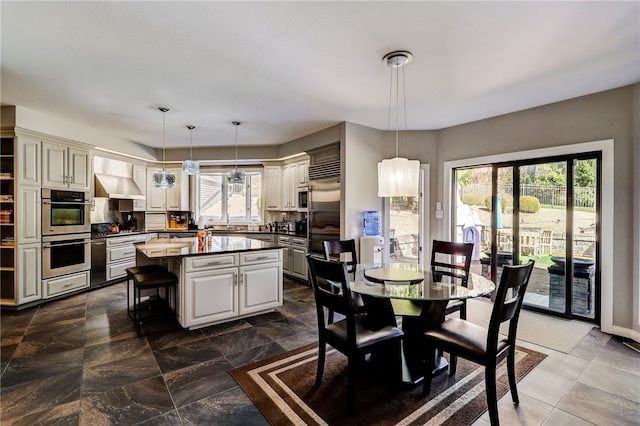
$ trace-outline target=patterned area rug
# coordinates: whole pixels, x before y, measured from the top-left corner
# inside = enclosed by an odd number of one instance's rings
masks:
[[[487,410],[484,382],[484,367],[459,358],[456,375],[450,378],[447,372],[433,378],[431,394],[427,396],[422,395],[422,386],[396,389],[375,380],[376,375],[364,368],[359,375],[356,396],[356,413],[352,416],[346,416],[346,357],[328,346],[324,376],[320,387],[314,387],[317,358],[317,344],[314,343],[280,355],[233,370],[230,373],[257,407],[272,425],[470,425]],[[516,375],[518,381],[547,356],[528,349],[518,347],[516,353]],[[498,366],[498,397],[504,395],[509,388],[505,361]]]

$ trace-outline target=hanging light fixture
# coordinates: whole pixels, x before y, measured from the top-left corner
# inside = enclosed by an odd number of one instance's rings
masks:
[[[152,176],[153,186],[160,188],[171,188],[175,187],[176,181],[176,177],[175,173],[169,172],[166,170],[165,153],[166,147],[165,134],[166,130],[165,125],[165,121],[166,113],[170,110],[165,107],[160,107],[158,108],[163,114],[163,167],[162,171],[158,171],[154,172]]]
[[[189,175],[196,175],[200,173],[199,162],[193,161],[192,156],[192,132],[196,126],[190,125],[185,126],[190,130],[190,159],[183,162],[182,170],[184,174]]]
[[[395,136],[396,152],[395,158],[391,159],[385,159],[378,163],[378,197],[418,196],[419,171],[420,163],[416,160],[410,160],[398,156],[398,145],[399,131],[398,127],[399,113],[399,69],[402,68],[403,80],[403,91],[405,130],[406,132],[406,95],[404,73],[404,66],[412,60],[412,54],[407,51],[395,51],[387,54],[383,57],[383,61],[391,68],[391,79],[389,103],[389,125],[391,120],[391,105],[393,81],[393,71],[396,70],[396,132]]]
[[[236,144],[235,149],[235,156],[236,160],[234,169],[230,170],[227,175],[228,180],[229,184],[240,185],[245,185],[246,172],[244,170],[238,169],[238,138],[237,134],[238,130],[238,126],[242,123],[238,121],[233,121],[232,123],[236,129],[235,140]]]

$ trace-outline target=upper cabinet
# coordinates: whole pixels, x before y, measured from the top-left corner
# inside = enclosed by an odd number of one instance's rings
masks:
[[[42,141],[42,186],[48,188],[70,189],[84,191],[90,191],[91,166],[89,149],[84,149],[50,141]]]
[[[145,166],[137,165],[133,165],[133,179],[134,181],[143,193],[145,196],[147,177],[147,171]],[[146,211],[146,199],[141,200],[133,200],[133,211]]]
[[[281,166],[265,166],[264,170],[265,180],[265,206],[266,210],[282,210],[282,170]]]
[[[39,139],[29,136],[17,134],[16,136],[17,142],[17,173],[18,185],[22,185],[41,186],[41,144]]]
[[[308,185],[308,173],[309,161],[307,158],[306,160],[298,161],[297,164],[297,187],[303,187]]]
[[[172,169],[167,167],[167,171],[174,173],[176,178],[176,185],[172,188],[158,188],[153,186],[153,173],[162,170],[162,168],[152,167],[147,168],[146,189],[146,211],[154,212],[177,211],[189,211],[189,200],[188,177],[183,176],[181,168]]]
[[[266,210],[279,211],[297,211],[298,188],[303,187],[308,185],[308,172],[309,162],[308,158],[298,157],[281,165],[271,165],[265,166],[264,172],[265,176],[265,197],[266,201],[265,206]]]

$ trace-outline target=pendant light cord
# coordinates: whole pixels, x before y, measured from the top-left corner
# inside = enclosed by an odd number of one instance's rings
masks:
[[[166,112],[169,110],[165,108],[160,108],[160,109],[163,113],[163,172],[166,171],[166,160],[165,156],[166,146],[165,136],[166,130],[165,124]]]
[[[235,128],[235,159],[236,159],[235,164],[235,168],[237,171],[238,167],[238,137],[237,131],[238,133],[238,126],[242,123],[238,121],[233,121],[232,124],[234,124]]]

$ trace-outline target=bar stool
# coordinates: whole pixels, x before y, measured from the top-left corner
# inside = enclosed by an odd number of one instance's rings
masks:
[[[168,272],[167,268],[161,265],[157,264],[150,264],[146,265],[131,267],[126,269],[127,277],[127,307],[129,315],[131,317],[130,300],[130,284],[133,279],[133,276],[140,273],[159,272]]]
[[[134,294],[133,309],[129,311],[129,315],[136,325],[142,325],[143,321],[140,314],[144,311],[153,309],[160,307],[158,311],[158,315],[145,316],[144,320],[147,320],[165,317],[166,312],[171,310],[170,300],[173,286],[173,307],[177,306],[177,293],[176,288],[178,281],[178,277],[174,274],[165,270],[165,271],[146,272],[133,275]],[[156,289],[156,297],[159,305],[154,304],[147,307],[142,307],[141,298],[142,291],[152,289]],[[160,293],[160,287],[165,289],[166,300],[161,302]],[[176,320],[175,312],[172,312],[173,319]]]

